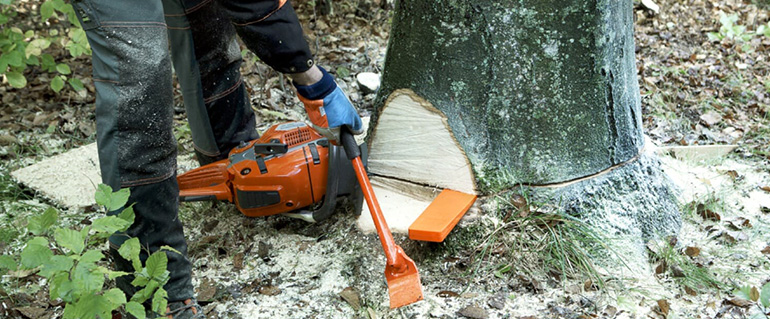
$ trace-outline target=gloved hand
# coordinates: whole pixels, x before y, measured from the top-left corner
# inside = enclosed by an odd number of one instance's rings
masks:
[[[359,134],[363,133],[363,127],[361,119],[357,112],[346,95],[336,83],[331,75],[325,70],[319,67],[323,75],[322,79],[315,84],[304,86],[294,83],[299,99],[303,102],[310,121],[316,130],[335,144],[339,146],[340,127],[346,124],[353,134]]]

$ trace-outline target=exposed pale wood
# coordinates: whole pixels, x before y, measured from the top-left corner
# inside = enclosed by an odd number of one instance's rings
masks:
[[[101,183],[101,176],[99,172],[99,166],[96,144],[92,143],[49,158],[27,167],[11,172],[11,176],[20,183],[34,190],[40,195],[62,206],[69,207],[83,207],[95,204],[94,193],[97,185]]]
[[[438,195],[441,190],[385,178],[374,176],[370,178],[374,191],[391,232],[396,233],[407,234],[409,227],[430,204],[433,199]],[[361,230],[366,233],[372,233],[376,231],[370,213],[365,203],[357,223]]]
[[[374,174],[434,187],[447,188],[473,194],[477,193],[473,174],[468,158],[457,142],[447,123],[446,116],[427,101],[416,95],[413,91],[404,89],[393,92],[385,104],[372,137],[369,161],[369,171]]]
[[[698,161],[703,160],[711,160],[720,158],[725,156],[737,148],[737,145],[695,145],[691,146],[670,146],[658,147],[657,152],[659,154],[670,154],[678,159]]]

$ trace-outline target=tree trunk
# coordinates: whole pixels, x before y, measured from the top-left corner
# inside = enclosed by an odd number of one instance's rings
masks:
[[[636,73],[631,0],[506,0],[413,0],[397,2],[378,101],[370,132],[370,171],[381,180],[393,180],[419,188],[449,188],[486,195],[501,194],[524,186],[543,197],[556,198],[570,212],[580,214],[608,231],[635,234],[641,237],[677,232],[680,222],[677,206],[654,156],[644,152],[645,142],[641,125],[641,106]]]

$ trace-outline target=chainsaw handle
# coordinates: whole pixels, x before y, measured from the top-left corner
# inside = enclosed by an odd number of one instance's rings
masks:
[[[344,148],[348,158],[352,163],[356,176],[369,209],[376,229],[386,256],[387,265],[394,267],[396,273],[400,273],[406,270],[406,264],[402,254],[399,253],[400,247],[396,245],[378,202],[362,161],[361,156],[361,151],[352,133],[348,127],[343,124],[340,131],[340,142]]]
[[[340,143],[344,148],[346,153],[349,160],[352,160],[356,158],[361,156],[361,152],[359,147],[350,129],[347,125],[342,125],[340,128]]]

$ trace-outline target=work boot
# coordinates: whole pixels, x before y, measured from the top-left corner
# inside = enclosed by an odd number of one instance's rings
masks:
[[[169,319],[204,319],[205,317],[200,306],[198,304],[196,300],[192,299],[187,299],[183,301],[171,302],[168,304],[165,316]]]

